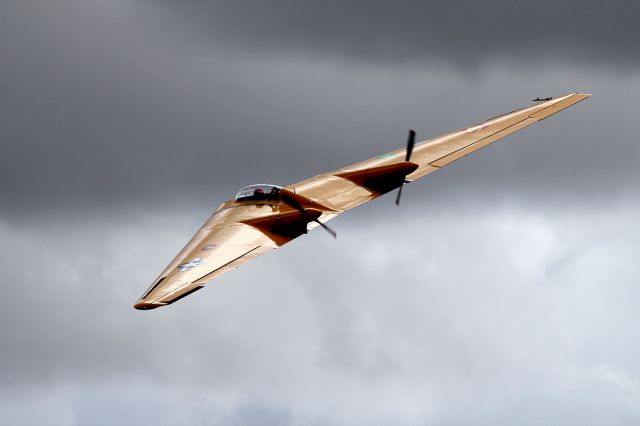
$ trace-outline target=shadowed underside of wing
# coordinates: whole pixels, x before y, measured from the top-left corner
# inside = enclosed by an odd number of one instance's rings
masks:
[[[172,303],[202,288],[206,282],[261,254],[276,248],[318,226],[345,211],[371,200],[408,182],[418,179],[504,137],[588,98],[590,94],[574,93],[499,116],[476,125],[416,144],[410,161],[403,148],[333,172],[320,175],[281,189],[281,197],[277,202],[263,203],[241,203],[230,201],[222,205],[200,229],[133,307],[140,309],[151,309]]]

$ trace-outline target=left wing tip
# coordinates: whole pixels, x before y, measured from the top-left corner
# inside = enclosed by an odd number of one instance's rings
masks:
[[[157,308],[166,305],[166,303],[162,303],[144,302],[137,302],[133,307],[138,310],[148,310]]]

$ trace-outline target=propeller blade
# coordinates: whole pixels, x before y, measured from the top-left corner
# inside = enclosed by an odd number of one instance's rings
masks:
[[[395,202],[396,206],[398,206],[400,205],[400,201],[402,193],[403,186],[399,187],[397,195]]]
[[[409,161],[411,157],[415,143],[415,138],[416,134],[414,130],[410,128],[408,136],[406,154],[405,161]],[[398,207],[399,206],[402,193],[403,186],[400,186],[397,195],[395,203]]]
[[[285,201],[285,202],[302,213],[304,213],[305,210],[303,206],[296,200],[290,197],[287,197]],[[333,229],[321,222],[317,219],[312,220],[317,223],[335,238],[337,238],[337,234]]]
[[[337,233],[331,228],[325,224],[316,219],[313,221],[317,223],[335,238],[337,238]]]
[[[407,143],[407,148],[405,161],[409,161],[411,157],[412,153],[415,143],[415,138],[416,134],[414,130],[410,129],[409,132]]]

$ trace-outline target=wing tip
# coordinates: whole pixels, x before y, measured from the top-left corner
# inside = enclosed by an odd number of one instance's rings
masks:
[[[584,99],[592,96],[592,94],[591,93],[579,92],[574,92],[570,93],[553,98],[549,101],[559,101],[567,99],[574,97],[578,97],[582,99]]]
[[[142,302],[140,301],[136,303],[133,307],[138,310],[149,310],[157,308],[166,305],[166,303],[148,302]]]

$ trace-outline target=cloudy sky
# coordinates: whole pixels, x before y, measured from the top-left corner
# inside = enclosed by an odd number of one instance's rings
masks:
[[[4,273],[0,314],[0,424],[46,425],[123,424],[266,425],[637,425],[640,421],[640,224],[640,145],[637,134],[640,88],[640,3],[631,0],[597,1],[350,1],[58,0],[2,0],[0,10],[0,264]],[[262,182],[284,185],[402,147],[409,127],[424,139],[524,106],[535,96],[553,96],[576,91],[593,93],[593,97],[405,188],[401,209],[389,195],[334,220],[337,241],[318,230],[211,283],[205,290],[162,310],[134,311],[131,305],[216,207],[245,185]]]

